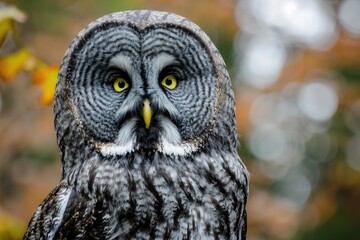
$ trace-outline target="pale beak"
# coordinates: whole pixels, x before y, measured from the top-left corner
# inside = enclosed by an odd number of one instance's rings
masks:
[[[143,102],[143,116],[146,129],[148,129],[150,126],[152,116],[152,112],[149,99],[145,99]]]

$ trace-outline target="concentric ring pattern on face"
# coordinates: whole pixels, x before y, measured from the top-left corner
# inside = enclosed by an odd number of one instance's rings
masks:
[[[179,27],[172,27],[165,24],[151,26],[140,30],[131,24],[110,22],[102,25],[102,31],[96,31],[88,32],[83,41],[79,43],[70,59],[69,67],[71,75],[72,97],[80,120],[87,136],[91,139],[104,142],[111,142],[116,138],[119,131],[126,121],[134,117],[140,122],[138,109],[144,98],[149,98],[152,106],[157,114],[169,118],[177,127],[183,143],[200,136],[206,131],[210,120],[213,116],[216,102],[218,81],[212,60],[206,48],[196,35],[186,29]],[[170,91],[160,85],[161,75],[168,72],[175,75],[178,82],[176,87]],[[119,93],[113,90],[114,79],[124,76],[125,73],[129,79],[129,88]]]

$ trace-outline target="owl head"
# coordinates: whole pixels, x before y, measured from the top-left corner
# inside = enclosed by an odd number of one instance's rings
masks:
[[[121,156],[131,153],[147,154],[155,153],[167,155],[187,155],[214,149],[225,151],[236,152],[237,138],[235,125],[234,100],[231,84],[223,59],[210,39],[197,25],[182,17],[170,13],[154,11],[126,11],[111,14],[100,18],[84,28],[73,41],[62,62],[56,90],[54,110],[55,114],[55,124],[58,142],[62,155],[63,163],[78,160],[81,153],[90,152],[105,156]]]

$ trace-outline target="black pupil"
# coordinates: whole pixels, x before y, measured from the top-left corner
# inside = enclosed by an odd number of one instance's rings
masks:
[[[126,85],[124,80],[120,80],[118,84],[119,89],[120,88],[124,88],[125,86]]]
[[[165,80],[165,84],[169,86],[172,84],[172,80],[169,78],[168,78]]]

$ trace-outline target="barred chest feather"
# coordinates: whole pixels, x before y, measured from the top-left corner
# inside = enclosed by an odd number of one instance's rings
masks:
[[[243,221],[247,196],[247,175],[239,158],[235,155],[213,153],[196,155],[189,159],[182,157],[164,158],[157,156],[155,161],[144,161],[141,155],[136,154],[129,160],[123,162],[94,158],[83,165],[76,178],[74,194],[79,196],[69,196],[69,198],[82,196],[86,201],[82,203],[73,202],[76,208],[83,203],[84,213],[103,227],[99,231],[104,232],[105,239],[241,239],[242,233],[245,223]],[[65,211],[63,219],[70,218]]]

